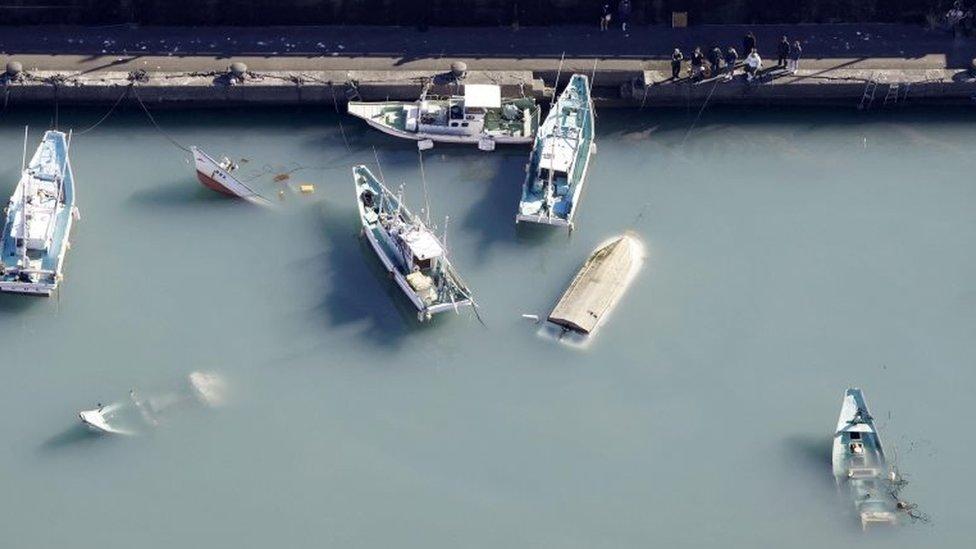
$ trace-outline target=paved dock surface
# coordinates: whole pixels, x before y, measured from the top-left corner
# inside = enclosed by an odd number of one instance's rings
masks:
[[[411,27],[273,27],[269,28],[103,27],[11,27],[0,32],[0,61],[19,60],[30,77],[20,86],[9,86],[6,92],[11,101],[46,102],[55,96],[66,103],[114,103],[131,70],[144,69],[150,77],[138,84],[147,100],[182,105],[245,102],[259,104],[333,101],[337,86],[368,80],[372,85],[361,89],[364,99],[416,99],[424,78],[446,71],[453,60],[465,61],[473,74],[508,73],[502,80],[540,98],[558,73],[595,71],[595,96],[601,105],[684,105],[707,96],[724,103],[813,103],[858,104],[867,82],[915,84],[909,98],[930,103],[970,101],[976,92],[976,82],[967,72],[976,53],[976,39],[952,37],[947,31],[916,26],[871,24],[861,25],[698,26],[682,29],[640,26],[625,34],[618,27],[601,33],[597,26],[436,28],[423,32]],[[776,86],[744,86],[744,82],[704,87],[684,80],[670,81],[670,53],[676,45],[689,57],[694,47],[731,46],[741,49],[742,36],[754,31],[767,68],[772,66],[780,35],[802,41],[804,49],[800,73],[793,78],[770,70],[763,82]],[[230,91],[220,76],[232,61],[245,62],[253,74]],[[877,92],[890,99],[905,97],[908,88],[884,89]]]
[[[865,25],[833,25],[697,26],[681,29],[656,26],[638,26],[626,34],[617,28],[601,33],[596,26],[522,27],[433,28],[423,33],[411,27],[364,27],[360,26],[240,28],[234,27],[8,27],[0,31],[0,53],[5,57],[15,57],[29,69],[86,73],[107,70],[205,71],[224,68],[230,58],[243,61],[256,70],[442,70],[449,60],[464,59],[472,69],[544,70],[555,69],[561,56],[566,55],[565,70],[591,70],[594,60],[606,70],[667,70],[672,48],[680,46],[688,57],[695,46],[733,46],[741,50],[742,37],[748,30],[756,33],[760,54],[772,59],[780,35],[803,41],[805,68],[827,69],[832,67],[910,69],[945,68],[967,68],[976,53],[976,39],[954,38],[943,30],[928,30],[918,26],[869,24]]]

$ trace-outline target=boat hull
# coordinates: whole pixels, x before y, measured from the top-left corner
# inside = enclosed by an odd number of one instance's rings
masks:
[[[52,130],[46,132],[28,167],[35,173],[58,173],[60,178],[59,198],[55,207],[51,210],[53,228],[47,249],[31,258],[28,265],[21,265],[13,234],[13,222],[10,211],[5,225],[0,250],[5,261],[3,271],[0,275],[0,292],[49,297],[56,291],[61,281],[66,252],[70,247],[70,236],[78,211],[74,204],[75,194],[72,168],[69,155],[69,137],[62,132]],[[36,281],[24,281],[20,275],[28,273],[37,277]],[[25,172],[19,185],[27,185],[31,177]],[[16,266],[5,262],[15,257],[19,258]]]
[[[220,166],[218,162],[197,147],[191,147],[198,181],[204,186],[226,196],[245,199],[250,202],[261,205],[266,205],[270,202],[259,195],[229,172]]]
[[[522,137],[484,134],[472,135],[456,135],[421,132],[411,132],[397,129],[368,118],[361,118],[370,126],[384,133],[395,137],[417,141],[428,140],[436,143],[459,144],[477,144],[486,137],[492,139],[496,144],[511,145],[522,145],[532,143],[534,136]]]
[[[356,197],[362,225],[362,231],[374,252],[384,267],[396,284],[418,312],[418,318],[422,320],[428,319],[437,314],[450,311],[458,312],[460,308],[474,305],[470,299],[460,299],[450,303],[438,303],[427,305],[410,285],[393,258],[390,257],[385,245],[381,241],[377,233],[383,230],[377,222],[368,220],[365,207],[360,197],[360,193],[367,189],[377,194],[381,192],[380,188],[372,186],[367,183],[361,184],[358,179],[358,169],[354,167],[353,173],[356,189]],[[402,210],[409,212],[401,206]]]

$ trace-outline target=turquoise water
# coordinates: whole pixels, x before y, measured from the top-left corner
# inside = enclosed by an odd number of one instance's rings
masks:
[[[3,544],[11,548],[214,547],[826,547],[970,547],[976,539],[968,522],[973,481],[968,470],[976,443],[970,424],[976,348],[976,187],[973,182],[976,118],[971,111],[904,111],[861,116],[853,111],[708,111],[689,134],[695,111],[601,111],[597,121],[598,147],[573,233],[515,229],[513,221],[528,150],[502,147],[493,154],[440,145],[424,157],[434,219],[450,216],[448,244],[456,266],[476,293],[487,328],[467,314],[417,326],[411,309],[360,239],[349,165],[378,157],[388,183],[406,182],[406,200],[418,211],[423,201],[416,149],[343,118],[344,135],[328,110],[160,112],[159,121],[177,141],[249,161],[241,169],[268,173],[255,184],[270,197],[285,189],[285,199],[272,211],[221,198],[197,184],[185,157],[133,111],[121,113],[71,143],[81,220],[75,228],[59,298],[0,297],[0,339],[7,350],[0,387]],[[862,535],[849,502],[834,493],[829,444],[846,386],[863,388],[888,450],[911,482],[903,494],[931,517],[931,523]],[[643,270],[590,347],[581,351],[540,338],[521,314],[546,314],[586,255],[602,241],[629,228],[641,235],[649,253]],[[193,369],[219,371],[230,386],[229,404],[220,410],[176,409],[147,437],[93,437],[78,426],[76,411],[123,398],[133,386],[143,394],[174,390]],[[32,124],[32,148],[52,113],[10,109],[0,124],[0,193],[10,194],[18,175],[23,124]],[[60,109],[61,127],[91,125],[103,111]],[[291,191],[299,182],[317,186],[310,196]],[[284,184],[268,176],[299,167]]]

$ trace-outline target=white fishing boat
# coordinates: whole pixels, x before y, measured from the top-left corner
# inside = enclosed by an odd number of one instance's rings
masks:
[[[873,524],[894,524],[898,522],[898,502],[891,484],[896,480],[896,474],[889,468],[874,421],[868,410],[861,389],[850,388],[845,393],[833,441],[832,460],[833,472],[838,486],[848,488],[864,529]]]
[[[62,269],[73,222],[77,217],[73,177],[69,156],[70,136],[60,131],[47,131],[29,163],[27,161],[27,130],[25,127],[24,159],[21,177],[6,209],[6,218],[2,239],[2,256],[0,260],[0,291],[48,296],[54,292],[62,278]]]
[[[462,95],[454,95],[447,97],[432,97],[424,90],[419,100],[412,102],[385,101],[379,102],[363,102],[353,101],[348,104],[348,112],[383,132],[396,137],[421,141],[420,148],[429,148],[433,142],[478,144],[481,150],[493,150],[496,144],[527,144],[532,142],[539,123],[539,108],[533,98],[502,98],[500,87],[496,85],[466,84]]]
[[[528,222],[549,225],[572,227],[574,217],[584,184],[590,160],[595,147],[594,138],[594,112],[588,78],[584,75],[574,73],[565,89],[556,100],[539,129],[526,171],[516,222]]]
[[[270,205],[269,201],[239,179],[235,173],[238,169],[238,165],[225,157],[219,162],[197,147],[190,146],[194,160],[197,177],[200,183],[206,187],[224,195],[241,198],[253,203],[261,205]]]
[[[136,435],[158,426],[160,422],[160,416],[177,406],[192,404],[202,405],[206,407],[217,407],[225,403],[226,385],[223,379],[214,373],[206,372],[193,372],[187,376],[187,386],[182,390],[159,394],[144,399],[135,389],[130,391],[128,399],[106,405],[99,405],[93,409],[80,411],[78,415],[83,425],[98,433],[122,435]]]
[[[356,197],[364,234],[386,269],[418,311],[418,320],[429,320],[433,315],[448,311],[458,312],[462,308],[474,305],[471,292],[454,269],[448,258],[444,244],[421,218],[411,213],[402,202],[402,197],[391,192],[364,166],[360,165],[353,168]]]

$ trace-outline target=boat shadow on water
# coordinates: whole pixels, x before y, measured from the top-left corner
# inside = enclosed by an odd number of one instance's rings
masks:
[[[477,244],[476,261],[483,262],[491,247],[506,243],[510,245],[542,245],[566,238],[567,230],[545,226],[531,226],[527,223],[516,224],[515,217],[518,207],[522,184],[525,177],[524,167],[529,154],[527,149],[513,147],[519,154],[507,154],[500,156],[500,160],[490,177],[482,177],[475,183],[485,188],[481,198],[471,206],[459,223],[466,233],[477,235]],[[482,167],[480,163],[475,162],[474,167]],[[485,155],[479,151],[478,155]]]
[[[360,236],[358,219],[354,211],[324,202],[321,209],[315,209],[326,251],[317,269],[323,271],[314,278],[328,282],[322,290],[324,294],[312,313],[332,327],[364,324],[361,335],[387,346],[397,346],[406,335],[438,325],[436,321],[422,325],[418,322],[416,312],[385,270],[366,240]],[[350,202],[355,196],[350,191]]]
[[[236,200],[230,197],[224,196],[203,187],[192,178],[188,177],[167,184],[145,189],[134,191],[128,200],[132,204],[139,207],[155,209],[160,207],[181,208],[205,206],[209,208],[218,207],[230,207],[253,208],[254,206],[243,200]]]
[[[106,437],[94,432],[80,424],[76,424],[49,438],[39,445],[38,452],[44,454],[56,453],[71,448],[90,445],[95,443]]]

